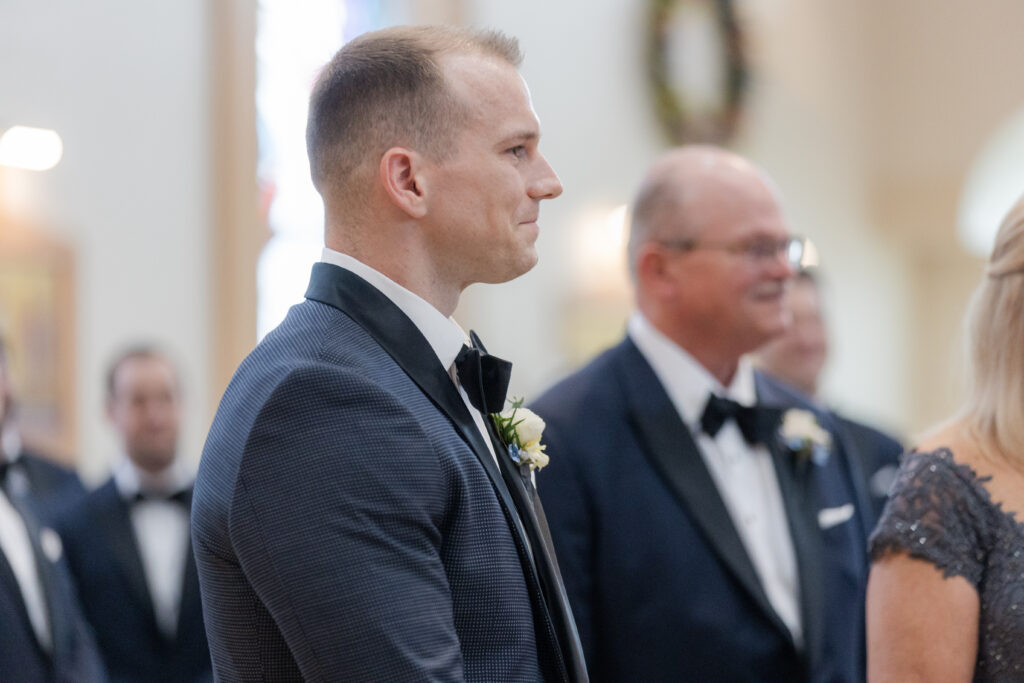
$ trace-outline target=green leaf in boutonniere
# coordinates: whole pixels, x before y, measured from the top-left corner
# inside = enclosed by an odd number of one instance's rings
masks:
[[[545,447],[541,442],[541,437],[545,424],[541,418],[531,411],[522,407],[523,398],[515,398],[509,402],[510,406],[500,413],[492,413],[491,415],[501,441],[505,445],[512,460],[518,465],[527,465],[530,470],[540,470],[549,463],[549,456],[544,453]]]
[[[813,413],[807,410],[799,409],[789,409],[784,414],[780,434],[785,445],[801,460],[809,460],[818,466],[826,464],[832,446],[832,435],[822,427]]]

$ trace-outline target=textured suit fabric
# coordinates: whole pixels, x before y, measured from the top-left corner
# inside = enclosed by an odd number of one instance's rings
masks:
[[[187,553],[177,631],[173,638],[163,634],[158,626],[127,503],[112,479],[90,494],[58,522],[58,529],[64,541],[68,562],[79,591],[84,613],[93,630],[111,680],[128,683],[185,683],[212,679],[212,667],[203,624],[198,580],[191,550]]]
[[[19,587],[6,559],[0,551],[0,661],[0,681],[23,683],[101,683],[107,679],[91,633],[82,617],[72,581],[63,554],[54,562],[52,543],[50,552],[36,552],[37,567],[54,645],[49,652],[41,647],[32,628]],[[37,551],[41,546],[42,526],[33,519],[26,519],[26,525]],[[22,509],[23,518],[32,513]]]
[[[565,668],[529,553],[482,462],[452,420],[405,369],[433,354],[426,341],[398,308],[362,280],[336,266],[316,264],[310,290],[357,287],[372,317],[402,341],[386,350],[364,320],[315,299],[298,304],[240,366],[219,407],[202,457],[193,504],[193,535],[214,669],[219,680],[401,681],[413,680],[526,681],[566,679]],[[430,379],[440,391],[456,390],[434,355]]]
[[[531,407],[547,422],[544,438],[551,461],[538,484],[592,676],[594,681],[853,681],[861,678],[859,641],[850,631],[863,632],[860,625],[830,633],[832,615],[855,620],[863,608],[864,534],[856,518],[830,542],[817,528],[817,509],[853,502],[855,494],[838,455],[830,459],[830,477],[808,463],[797,463],[778,447],[771,450],[797,554],[805,648],[799,649],[769,603],[695,443],[647,361],[628,338],[543,394]],[[759,395],[764,388],[764,377],[757,378]]]

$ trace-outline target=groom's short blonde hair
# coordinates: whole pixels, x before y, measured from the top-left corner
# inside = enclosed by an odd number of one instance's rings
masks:
[[[343,46],[321,72],[310,97],[306,138],[312,181],[320,194],[339,193],[342,198],[366,190],[355,177],[361,167],[373,174],[384,151],[395,146],[409,147],[434,160],[444,160],[452,152],[455,135],[466,119],[466,109],[449,87],[439,64],[441,55],[456,53],[475,53],[519,66],[521,54],[516,40],[498,32],[435,26],[406,27],[400,26],[363,34]]]

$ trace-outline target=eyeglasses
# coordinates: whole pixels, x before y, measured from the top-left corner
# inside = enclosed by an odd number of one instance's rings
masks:
[[[804,254],[806,240],[802,237],[793,236],[777,240],[762,238],[731,244],[702,243],[692,239],[684,240],[658,240],[659,245],[685,252],[704,250],[722,251],[744,257],[752,264],[762,265],[782,257],[788,265],[795,269],[799,268]]]

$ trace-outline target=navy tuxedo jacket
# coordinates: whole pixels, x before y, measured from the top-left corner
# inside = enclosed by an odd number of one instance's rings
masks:
[[[593,681],[758,681],[799,682],[854,681],[863,679],[863,590],[866,572],[865,527],[857,513],[824,531],[819,528],[819,509],[860,510],[860,483],[852,481],[842,453],[834,451],[824,467],[796,459],[778,443],[770,446],[796,552],[804,643],[799,649],[771,605],[694,440],[647,362],[629,338],[551,389],[531,406],[548,423],[544,435],[551,462],[537,479]],[[759,376],[756,381],[760,401],[771,391],[770,383]]]
[[[868,425],[848,419],[834,412],[833,416],[842,426],[857,454],[856,460],[860,463],[863,475],[868,483],[868,491],[875,519],[879,517],[888,499],[889,488],[896,475],[904,448],[901,442],[889,435]]]
[[[129,504],[124,500],[113,480],[109,480],[61,518],[58,528],[64,540],[68,562],[77,585],[85,617],[92,627],[111,681],[129,683],[189,683],[212,679],[210,656],[206,640],[195,564],[190,549],[186,556],[177,634],[171,639],[159,629],[130,515]]]
[[[400,681],[412,680],[529,681],[587,680],[574,630],[553,559],[541,542],[527,542],[535,519],[520,515],[453,382],[419,331],[393,303],[359,277],[334,265],[316,263],[307,296],[241,365],[222,400],[203,453],[193,505],[193,537],[214,668],[219,680]]]
[[[63,553],[58,554],[60,546],[54,531],[41,525],[29,508],[21,509],[34,551],[38,573],[53,642],[52,650],[44,651],[33,630],[19,586],[5,556],[0,551],[0,681],[16,681],[20,683],[101,683],[106,680],[99,654],[91,633],[83,618]],[[51,534],[51,543],[43,543],[45,534]]]
[[[86,495],[86,491],[78,476],[74,471],[27,450],[23,450],[11,466],[11,470],[7,475],[10,481],[9,485],[19,486],[18,479],[24,479],[28,500],[41,523],[52,524],[68,509],[82,500]]]

